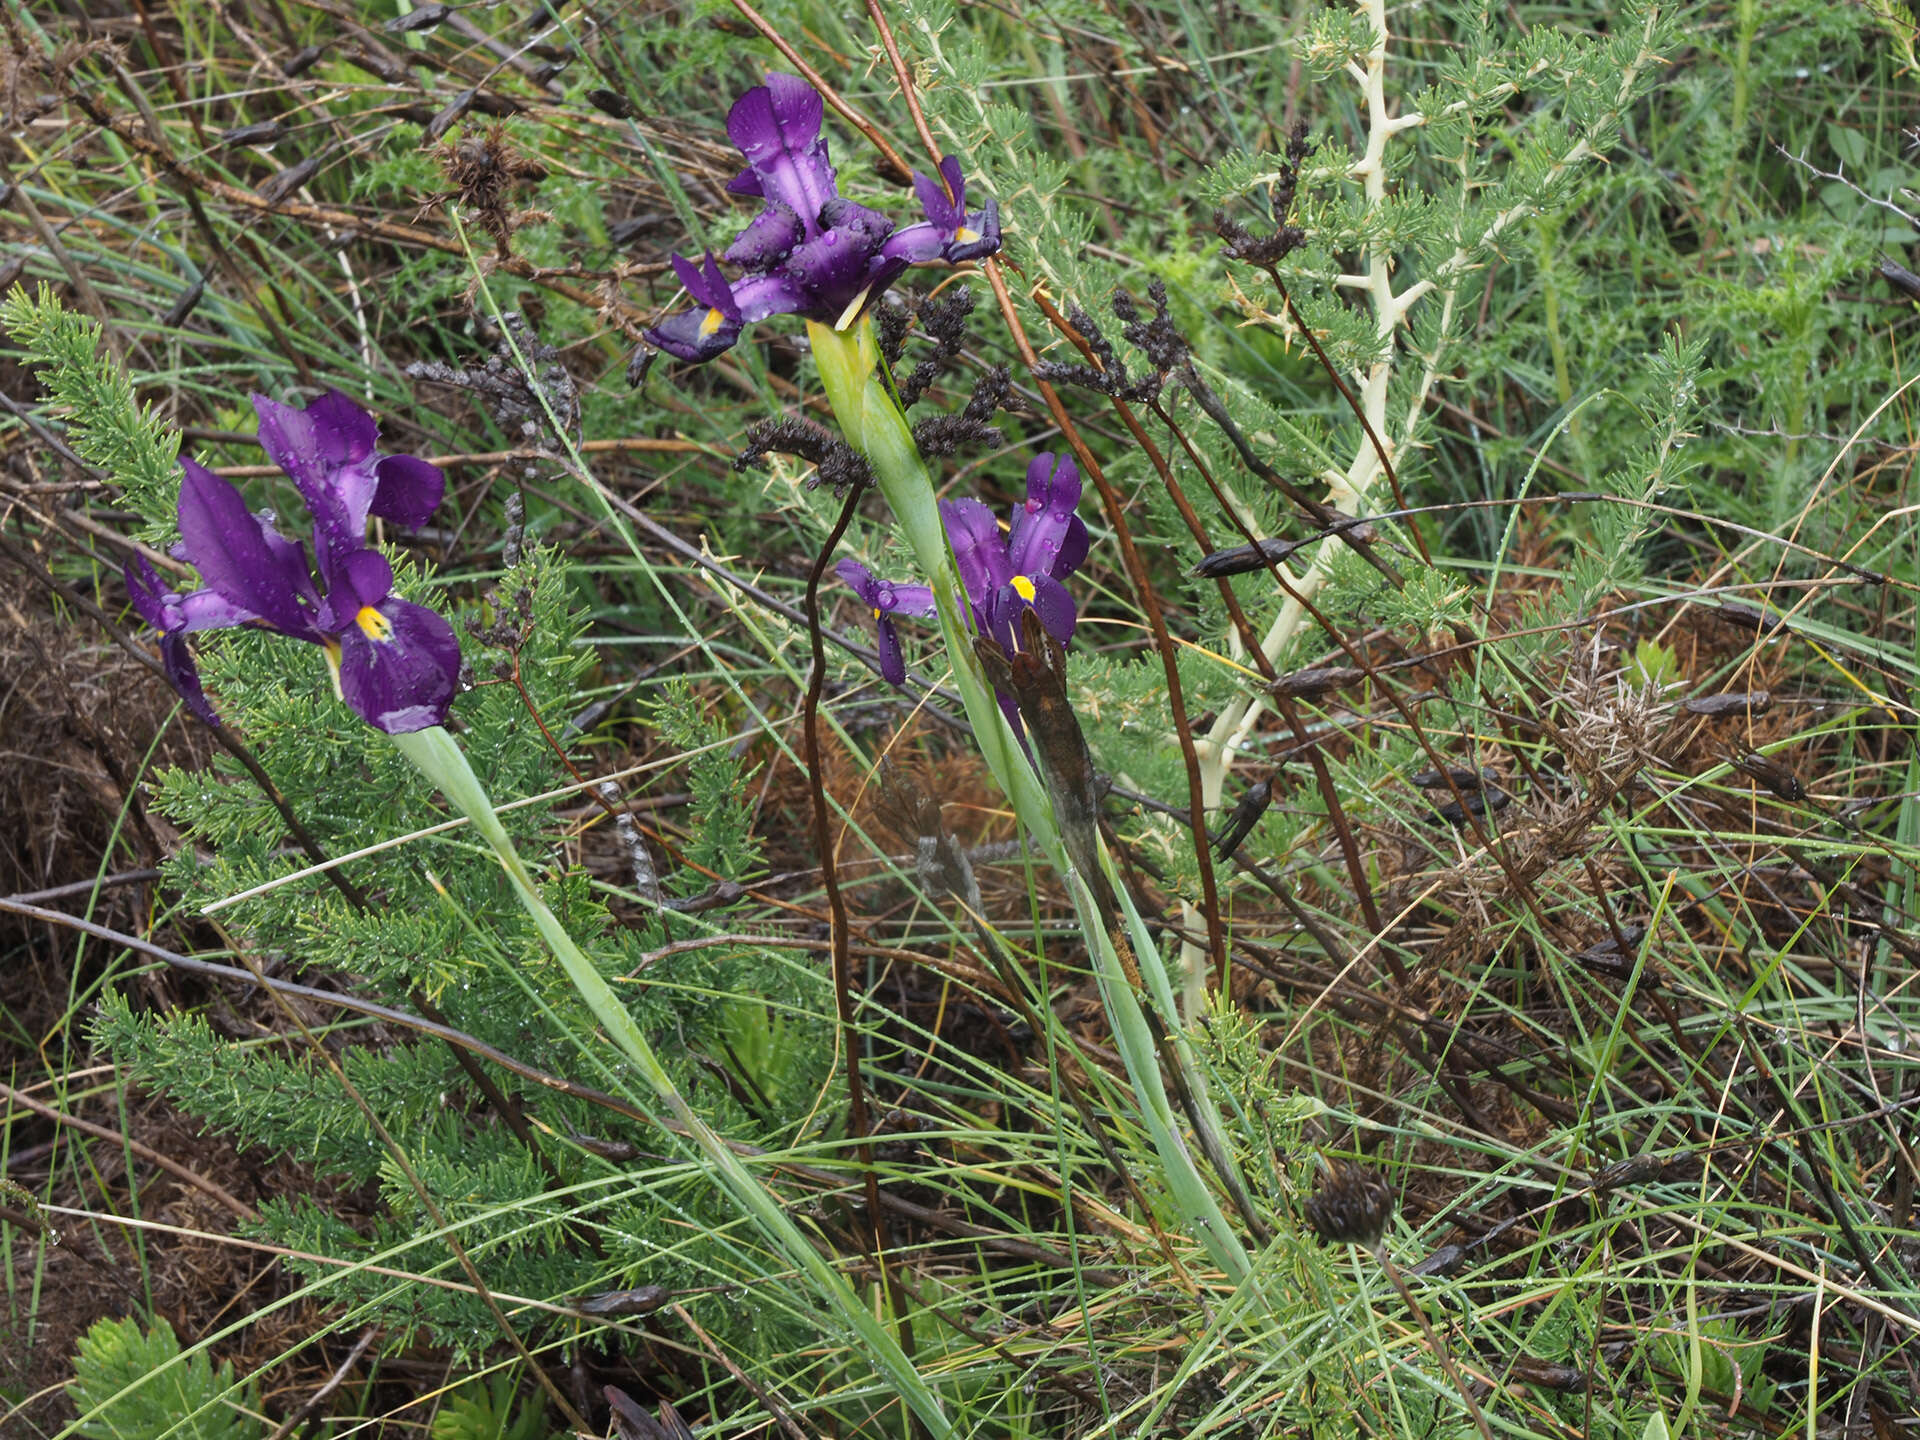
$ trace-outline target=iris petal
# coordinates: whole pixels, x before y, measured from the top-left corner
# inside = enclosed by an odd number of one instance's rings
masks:
[[[162,637],[160,647],[162,663],[165,674],[190,711],[210,726],[219,726],[221,722],[206,695],[191,651],[181,634],[169,634]]]
[[[1089,550],[1089,534],[1076,512],[1082,489],[1079,473],[1071,457],[1042,453],[1030,463],[1027,474],[1027,501],[1013,513],[1007,548],[1013,572],[1032,575],[1045,574],[1062,580],[1083,562]]]
[[[172,630],[166,602],[173,597],[145,556],[137,553],[123,567],[123,576],[135,608],[147,625],[164,633]]]
[[[378,427],[370,415],[337,390],[330,390],[300,411],[256,393],[251,398],[259,420],[259,437],[270,458],[294,481],[316,522],[316,549],[345,548],[363,542],[366,518],[377,484],[373,463]]]
[[[846,557],[835,563],[835,573],[841,580],[852,588],[869,607],[873,606],[873,594],[877,584],[869,569],[857,559]]]
[[[989,596],[1010,581],[1013,573],[996,519],[985,505],[971,497],[941,503],[941,512],[963,583],[974,604],[981,607]]]
[[[904,683],[906,671],[902,649],[895,624],[891,618],[882,613],[876,623],[881,676],[890,684],[899,686]]]
[[[746,160],[763,196],[790,206],[810,233],[823,208],[837,193],[836,177],[821,130],[824,104],[819,93],[799,77],[777,72],[768,74],[766,85],[749,90],[732,106],[727,123],[727,132]]]
[[[376,466],[377,486],[370,505],[370,513],[409,528],[416,528],[426,523],[444,496],[446,475],[439,467],[421,458],[409,455],[391,455],[380,459]]]
[[[746,227],[723,254],[730,263],[753,269],[768,268],[784,260],[804,236],[805,229],[796,213],[782,202],[775,201],[769,203]]]
[[[339,681],[342,697],[363,718],[385,733],[407,733],[443,723],[458,685],[460,650],[451,626],[440,614],[426,607],[389,597],[374,607],[386,622],[383,639],[370,638],[379,627],[355,623],[339,634]]]
[[[232,484],[189,459],[182,458],[183,480],[178,505],[178,520],[185,556],[212,589],[232,604],[250,612],[285,633],[301,638],[313,638],[313,627],[303,602],[303,592],[312,590],[302,562],[296,575],[283,548],[269,545],[262,533],[261,522],[250,512]]]
[[[745,278],[734,287],[734,294],[740,308],[741,319],[747,324],[778,314],[802,313],[807,304],[807,297],[799,285],[783,272]]]
[[[935,617],[936,609],[932,588],[924,585],[881,581],[877,583],[878,593],[874,606],[889,614],[920,619]]]
[[[901,645],[894,621],[896,617],[929,618],[936,614],[933,593],[929,586],[892,582],[876,578],[859,560],[847,556],[836,563],[835,572],[859,596],[876,624],[881,675],[896,687],[904,682],[905,668]]]
[[[742,327],[739,318],[728,319],[718,308],[703,308],[680,312],[668,317],[644,333],[645,340],[656,348],[682,360],[694,363],[705,363],[723,353],[737,341]]]

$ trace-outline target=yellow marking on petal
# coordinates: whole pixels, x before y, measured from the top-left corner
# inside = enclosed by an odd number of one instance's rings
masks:
[[[872,608],[872,617],[877,621],[882,618],[882,611],[879,607]]]
[[[390,640],[392,632],[392,623],[386,616],[372,606],[363,606],[356,614],[355,623],[368,640],[378,643],[384,643]]]
[[[957,228],[955,232],[955,242],[963,244],[972,243],[981,239],[981,233],[963,225]]]
[[[833,331],[844,332],[849,329],[864,311],[871,286],[861,291],[849,304],[833,325]]]
[[[1033,581],[1025,575],[1015,575],[1010,583],[1022,600],[1031,605],[1035,602],[1036,591]]]
[[[719,308],[715,307],[709,309],[700,324],[698,332],[701,338],[708,338],[715,334],[725,322],[726,318],[723,312]]]

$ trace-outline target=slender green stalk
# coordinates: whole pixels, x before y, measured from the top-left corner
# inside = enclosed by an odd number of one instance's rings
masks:
[[[786,1213],[780,1202],[687,1103],[644,1035],[603,976],[583,954],[541,896],[459,744],[444,728],[437,727],[392,737],[398,749],[464,813],[493,850],[524,907],[594,1017],[644,1077],[680,1129],[698,1148],[724,1190],[752,1217],[776,1248],[810,1279],[844,1322],[857,1334],[880,1370],[936,1440],[952,1435],[951,1424],[939,1400],[891,1335]]]
[[[987,764],[1021,820],[1052,864],[1064,870],[1067,861],[1045,792],[1000,710],[973,649],[963,587],[940,516],[935,489],[898,403],[885,380],[871,319],[863,318],[845,332],[809,320],[808,334],[823,387],[847,441],[864,455],[935,596],[938,616],[966,713]]]
[[[1159,1067],[1159,1051],[1118,946],[1130,947],[1146,987],[1176,1033],[1176,1062],[1197,1078],[1174,1005],[1171,987],[1151,936],[1102,851],[1127,933],[1123,938],[1109,934],[1089,884],[1066,853],[1047,793],[1001,711],[975,653],[962,581],[940,517],[935,489],[882,365],[870,318],[863,318],[844,332],[810,320],[808,333],[822,383],[846,439],[865,456],[932,590],[955,681],[981,752],[1019,821],[1066,883],[1093,954],[1113,1033],[1176,1205],[1216,1265],[1237,1285],[1250,1278],[1252,1263],[1181,1136]],[[1206,1103],[1199,1121],[1223,1132],[1217,1116]],[[1204,1097],[1204,1088],[1191,1082],[1188,1089]]]

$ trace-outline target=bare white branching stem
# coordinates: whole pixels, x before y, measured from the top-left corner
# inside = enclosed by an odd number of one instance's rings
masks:
[[[1327,504],[1345,514],[1362,514],[1380,477],[1408,450],[1449,351],[1461,288],[1511,226],[1540,212],[1533,197],[1513,203],[1487,219],[1471,204],[1476,181],[1462,168],[1459,218],[1452,237],[1453,249],[1426,277],[1397,292],[1393,287],[1394,245],[1384,234],[1367,244],[1363,271],[1334,276],[1334,285],[1366,296],[1374,318],[1376,356],[1363,373],[1352,376],[1366,421],[1345,471],[1325,475]],[[1366,210],[1379,213],[1388,202],[1388,143],[1428,123],[1421,113],[1390,114],[1387,82],[1389,35],[1385,0],[1354,0],[1373,37],[1364,61],[1344,67],[1362,93],[1366,142],[1346,175],[1362,185]],[[1230,771],[1267,704],[1263,696],[1246,695],[1224,706],[1205,735],[1196,739],[1205,807],[1211,811],[1220,805]],[[1321,544],[1303,568],[1279,566],[1288,596],[1260,644],[1268,662],[1278,668],[1300,633],[1312,601],[1330,579],[1339,549]],[[1648,11],[1635,59],[1624,68],[1613,102],[1616,114],[1636,96],[1648,70],[1660,62],[1653,48],[1658,11]],[[1205,949],[1188,942],[1182,950],[1183,1002],[1189,1020],[1204,1014]],[[1532,196],[1552,195],[1564,175],[1598,156],[1592,139],[1583,135],[1530,186]],[[1402,348],[1410,314],[1418,304],[1438,297],[1440,318],[1425,353]],[[1388,399],[1402,354],[1420,362],[1419,376],[1395,425],[1388,420]],[[1503,82],[1498,93],[1512,92],[1542,69],[1545,62],[1531,67],[1521,82]],[[1184,917],[1191,930],[1199,927],[1190,905]]]

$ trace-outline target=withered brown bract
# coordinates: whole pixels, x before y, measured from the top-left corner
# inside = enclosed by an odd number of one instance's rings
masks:
[[[1020,614],[1022,648],[1010,655],[995,640],[986,636],[975,640],[975,650],[995,688],[1013,696],[1023,721],[1071,861],[1091,889],[1111,933],[1118,908],[1099,862],[1098,831],[1098,794],[1094,764],[1068,694],[1064,649],[1030,608]]]

